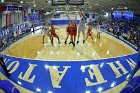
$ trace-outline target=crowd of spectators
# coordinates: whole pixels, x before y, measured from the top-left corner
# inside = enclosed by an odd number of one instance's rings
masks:
[[[95,21],[92,23],[95,28],[97,25],[101,25],[101,29],[105,30],[117,36],[117,38],[121,38],[128,41],[130,43],[134,45],[139,49],[140,47],[140,24],[134,22],[134,21],[118,20],[110,20],[99,18],[99,19]]]

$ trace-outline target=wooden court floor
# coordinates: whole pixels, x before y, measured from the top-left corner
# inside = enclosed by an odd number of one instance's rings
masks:
[[[75,48],[71,45],[69,44],[65,45],[64,43],[66,36],[66,30],[65,32],[66,26],[54,26],[56,27],[60,30],[56,30],[56,32],[60,38],[61,42],[61,44],[58,44],[57,39],[56,37],[54,40],[54,45],[52,46],[48,37],[47,35],[45,38],[45,43],[43,46],[42,41],[43,35],[41,30],[36,32],[35,34],[31,34],[19,40],[15,43],[13,44],[4,51],[2,52],[7,55],[19,57],[32,59],[47,60],[89,60],[93,59],[93,60],[105,58],[109,58],[121,56],[136,53],[136,51],[131,48],[126,44],[115,38],[103,32],[101,34],[101,38],[99,39],[97,38],[96,31],[97,30],[93,29],[93,33],[94,43],[92,43],[92,41],[90,37],[88,39],[85,43],[85,44],[82,43],[83,39],[82,33],[81,32],[80,38],[80,42]],[[70,39],[70,37],[68,40],[69,43]]]

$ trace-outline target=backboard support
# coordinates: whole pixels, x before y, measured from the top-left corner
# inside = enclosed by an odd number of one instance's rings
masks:
[[[84,5],[84,0],[52,0],[52,6],[67,5]]]

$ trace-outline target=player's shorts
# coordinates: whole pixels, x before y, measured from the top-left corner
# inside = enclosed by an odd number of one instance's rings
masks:
[[[53,37],[57,37],[59,36],[55,33],[51,33],[51,36]]]
[[[78,32],[85,32],[85,27],[86,29],[85,25],[80,25],[78,28]]]
[[[87,33],[88,36],[92,36],[92,33]]]
[[[77,36],[77,30],[75,29],[73,29],[70,33],[71,36]]]

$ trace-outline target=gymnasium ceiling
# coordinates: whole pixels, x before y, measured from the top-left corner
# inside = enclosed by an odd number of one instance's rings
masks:
[[[84,0],[84,4],[83,6],[79,6],[84,10],[87,11],[91,11],[99,13],[100,12],[112,11],[119,10],[128,10],[136,13],[140,13],[140,0]],[[12,3],[16,2],[15,4],[25,5],[29,7],[33,7],[37,9],[46,11],[50,10],[54,10],[55,7],[55,11],[56,10],[63,10],[67,9],[65,7],[65,5],[59,6],[54,6],[56,7],[52,6],[51,4],[51,0],[1,0],[1,5],[5,3]],[[75,6],[71,6],[70,10],[77,10],[77,7]],[[60,0],[58,1],[62,1],[64,0]],[[77,1],[79,0],[74,0]],[[5,2],[2,2],[3,1]]]

